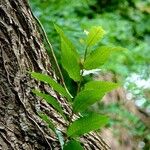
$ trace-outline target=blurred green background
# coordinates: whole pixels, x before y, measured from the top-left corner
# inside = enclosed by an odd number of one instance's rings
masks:
[[[122,83],[123,88],[118,91],[107,96],[104,101],[93,106],[92,108],[100,112],[110,115],[111,121],[108,127],[101,132],[104,138],[114,150],[138,150],[142,149],[146,150],[150,150],[150,0],[29,0],[34,13],[39,19],[43,25],[50,41],[55,51],[58,61],[60,60],[59,51],[60,53],[60,43],[59,38],[54,28],[53,23],[60,25],[69,38],[75,43],[79,53],[83,54],[81,39],[84,35],[84,30],[88,30],[92,26],[101,25],[107,33],[100,44],[106,44],[124,47],[128,49],[118,54],[114,55],[102,69],[99,74],[93,74],[88,76],[87,79],[92,77],[107,80],[114,80]],[[73,93],[72,87],[73,81],[70,80],[65,83],[70,87],[69,90]],[[68,76],[65,73],[64,71],[64,76]]]

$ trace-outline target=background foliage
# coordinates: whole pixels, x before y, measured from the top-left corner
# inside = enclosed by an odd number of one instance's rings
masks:
[[[138,115],[131,112],[123,105],[129,101],[132,101],[136,108],[143,112],[149,119],[150,115],[150,94],[149,96],[150,88],[150,37],[150,0],[90,0],[69,0],[30,0],[31,5],[35,15],[39,18],[43,25],[48,35],[48,37],[53,46],[58,59],[59,61],[60,59],[59,51],[60,52],[59,38],[54,28],[53,23],[55,23],[61,26],[69,38],[75,43],[81,43],[76,45],[80,54],[83,54],[82,45],[82,38],[85,34],[82,30],[88,30],[90,26],[100,25],[107,31],[106,35],[107,34],[100,44],[100,45],[107,44],[117,45],[129,49],[119,54],[114,55],[110,60],[104,67],[108,72],[108,70],[118,75],[119,75],[119,81],[123,83],[124,87],[126,90],[126,99],[124,99],[120,102],[109,103],[109,105],[98,105],[102,113],[108,113],[112,118],[110,125],[112,127],[118,126],[126,128],[129,133],[137,140],[137,145],[142,149],[149,149],[150,145],[150,134],[149,125],[145,124]],[[65,83],[70,86],[70,90],[73,95],[72,85],[76,83],[70,80]],[[64,70],[64,76],[67,76]],[[117,132],[119,135],[119,130]],[[118,55],[116,59],[116,55]],[[92,76],[88,76],[89,78]]]

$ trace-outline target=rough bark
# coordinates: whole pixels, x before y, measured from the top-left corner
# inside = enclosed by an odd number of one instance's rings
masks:
[[[37,112],[44,111],[53,121],[57,128],[61,130],[63,134],[66,129],[67,122],[62,119],[52,107],[45,102],[34,96],[31,91],[34,88],[42,90],[48,92],[58,100],[67,115],[71,114],[71,109],[65,100],[57,93],[45,85],[32,79],[27,72],[31,70],[48,74],[57,80],[57,78],[51,64],[50,65],[51,60],[47,55],[40,35],[28,4],[26,0],[0,0],[0,68],[0,149],[5,150],[32,150],[37,149],[41,150],[56,149],[61,149],[58,141],[54,134],[47,127],[39,117]],[[97,133],[89,133],[91,134],[82,137],[81,140],[86,150],[87,149],[109,149],[109,148],[102,139]]]

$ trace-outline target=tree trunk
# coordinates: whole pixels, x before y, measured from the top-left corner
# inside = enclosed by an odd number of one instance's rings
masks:
[[[63,133],[66,129],[67,122],[62,119],[52,107],[45,102],[34,96],[30,91],[34,88],[39,89],[47,92],[57,98],[61,105],[67,115],[71,114],[71,109],[65,100],[57,93],[45,85],[32,79],[26,71],[33,71],[45,73],[57,80],[57,77],[52,67],[53,64],[50,64],[52,58],[48,58],[41,36],[38,32],[37,26],[34,19],[29,6],[26,0],[0,0],[0,68],[0,149],[5,150],[32,150],[36,149],[43,150],[56,149],[60,149],[59,143],[53,132],[49,131],[47,126],[38,116],[37,112],[43,111],[50,117],[57,128]],[[91,133],[82,137],[81,140],[86,150],[87,149],[110,149],[107,145],[97,133]]]

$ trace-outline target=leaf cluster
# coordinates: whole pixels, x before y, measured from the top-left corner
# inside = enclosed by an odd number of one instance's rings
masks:
[[[84,29],[89,29],[89,27],[95,25],[99,25],[103,26],[108,33],[106,37],[102,39],[101,44],[107,44],[112,43],[116,45],[120,45],[129,49],[130,50],[118,56],[114,55],[109,61],[102,66],[105,69],[113,71],[117,74],[121,75],[122,81],[127,77],[129,77],[132,72],[136,73],[145,77],[146,75],[147,81],[150,73],[149,64],[150,57],[149,48],[150,19],[149,10],[149,0],[112,0],[114,1],[107,0],[103,1],[95,0],[80,0],[76,1],[72,0],[68,1],[69,0],[30,0],[34,13],[40,20],[44,26],[50,40],[53,45],[55,52],[59,61],[59,40],[53,26],[53,22],[61,25],[65,30],[65,34],[73,41],[76,46],[78,51],[81,55],[83,53],[81,45],[76,40],[84,37],[84,33],[80,32]],[[63,75],[68,88],[73,95],[76,96],[76,89],[74,81],[70,80],[63,71]],[[142,109],[149,110],[150,105],[149,103],[149,99],[145,95],[144,97]],[[137,93],[137,87],[129,90],[132,94]],[[143,89],[138,89],[140,92],[140,97],[136,98],[142,100],[141,95],[144,92]],[[132,86],[133,82],[132,83],[125,80],[124,82],[130,87]],[[117,115],[123,111],[114,107],[113,111],[114,110],[118,110]],[[84,72],[84,74],[95,71],[89,70]],[[128,116],[123,116],[121,115],[122,119],[128,118]],[[128,132],[132,133],[132,130],[136,127],[132,126],[134,127]],[[143,140],[144,134],[142,135],[140,140]],[[89,76],[85,76],[86,80],[89,79]],[[121,127],[123,122],[121,119],[120,123]],[[136,138],[136,134],[131,134]],[[139,130],[137,130],[137,136]]]
[[[85,111],[92,105],[103,98],[104,95],[110,91],[118,87],[118,84],[116,83],[104,81],[92,81],[82,84],[84,76],[83,75],[85,70],[96,69],[100,67],[105,63],[106,63],[112,53],[119,50],[123,48],[119,47],[102,46],[94,50],[90,51],[91,47],[95,45],[101,40],[105,33],[102,27],[98,26],[92,27],[87,35],[84,39],[84,43],[85,51],[84,56],[80,56],[75,46],[64,33],[62,29],[58,25],[54,25],[56,30],[60,37],[61,43],[61,62],[63,67],[68,74],[68,76],[76,82],[78,86],[77,94],[73,97],[63,86],[59,84],[53,79],[49,76],[41,73],[31,72],[31,76],[37,80],[49,85],[52,89],[62,95],[68,102],[72,108],[72,113],[70,117],[66,116],[64,112],[57,99],[48,94],[41,92],[37,90],[33,90],[33,93],[40,97],[46,101],[68,122],[69,122],[66,133],[67,139],[65,143],[62,135],[60,131],[56,128],[54,126],[50,119],[46,114],[40,113],[41,118],[43,119],[56,134],[61,145],[62,149],[68,149],[71,147],[76,147],[79,149],[83,149],[78,139],[81,136],[92,131],[98,130],[108,123],[108,116],[98,114],[94,112],[85,116],[79,115],[83,112],[87,112]],[[73,119],[74,114],[81,116],[78,119],[74,120]]]

